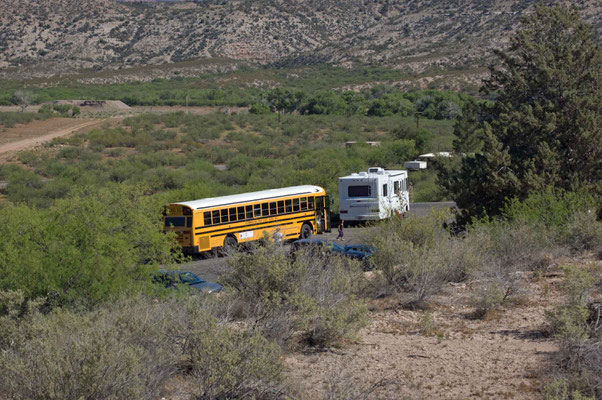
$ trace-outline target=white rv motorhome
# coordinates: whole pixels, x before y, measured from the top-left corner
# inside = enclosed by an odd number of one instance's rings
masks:
[[[409,211],[409,186],[407,170],[385,170],[377,166],[366,171],[339,178],[339,201],[340,219],[347,221],[355,221],[378,220],[388,218],[396,214],[401,215]]]

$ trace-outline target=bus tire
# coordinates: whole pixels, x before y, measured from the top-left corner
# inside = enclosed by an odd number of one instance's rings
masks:
[[[238,246],[238,242],[234,236],[229,235],[224,238],[223,248],[222,246],[223,252],[224,254],[228,254],[236,250]]]
[[[305,239],[310,238],[313,232],[311,227],[310,224],[306,223],[304,223],[301,228],[300,235],[300,239]]]

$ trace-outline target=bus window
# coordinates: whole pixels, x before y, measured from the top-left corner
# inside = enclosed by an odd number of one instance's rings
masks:
[[[221,212],[221,222],[223,223],[228,222],[228,209],[222,209]]]
[[[215,210],[212,212],[213,224],[219,224],[220,222],[220,215],[219,210]]]
[[[165,220],[165,226],[170,227],[184,227],[186,222],[185,217],[166,217]]]
[[[262,213],[261,213],[263,217],[268,216],[269,216],[268,209],[268,203],[262,203],[261,206]]]
[[[292,212],[292,201],[289,199],[285,201],[286,207],[286,213],[288,213]]]
[[[301,210],[307,210],[307,199],[304,197],[303,196],[300,200],[300,206]]]
[[[236,211],[237,211],[235,207],[229,209],[229,218],[231,222],[235,222],[237,219]]]
[[[192,226],[192,217],[186,217],[186,227],[191,228]]]
[[[313,210],[314,208],[314,197],[308,197],[308,208],[309,210]]]
[[[211,213],[209,212],[204,212],[204,226],[208,226],[211,225]]]
[[[238,220],[240,221],[245,219],[245,208],[241,206],[242,207],[238,207]]]
[[[278,214],[284,214],[284,201],[278,201]]]
[[[246,211],[246,219],[251,219],[253,218],[252,207],[253,206],[248,205],[245,207]]]
[[[274,202],[270,202],[269,205],[270,211],[270,215],[276,215],[277,208],[276,205],[278,203]]]
[[[299,199],[297,198],[295,199],[293,199],[293,211],[299,211]]]
[[[261,205],[259,204],[255,204],[254,207],[254,215],[257,219],[257,217],[261,217]]]

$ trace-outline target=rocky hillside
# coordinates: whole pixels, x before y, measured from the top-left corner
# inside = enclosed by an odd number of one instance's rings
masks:
[[[478,67],[484,65],[491,49],[503,46],[522,14],[528,11],[537,0],[505,0],[494,2],[487,0],[408,0],[403,2],[388,0],[210,0],[191,2],[141,2],[101,0],[0,0],[0,78],[67,73],[84,68],[98,69],[139,65],[171,63],[190,59],[218,57],[254,63],[283,65],[322,62],[351,66],[356,63],[380,64],[418,73],[436,68],[449,69]],[[574,0],[583,10],[583,16],[601,30],[602,6],[599,0]]]

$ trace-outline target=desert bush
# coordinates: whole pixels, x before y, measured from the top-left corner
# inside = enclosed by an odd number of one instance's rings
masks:
[[[564,267],[564,277],[561,287],[565,296],[564,302],[545,314],[549,324],[550,332],[559,340],[560,348],[556,358],[558,368],[557,373],[561,377],[559,386],[561,390],[555,391],[561,394],[555,398],[569,398],[568,393],[572,393],[570,398],[600,398],[602,394],[602,338],[599,327],[599,319],[591,317],[595,308],[589,307],[592,293],[600,282],[600,267],[593,264],[588,266],[570,266]]]
[[[183,296],[178,292],[171,291],[160,298],[138,296],[106,304],[92,311],[73,311],[57,308],[48,314],[35,312],[40,302],[28,302],[22,292],[9,291],[0,293],[0,364],[3,370],[0,380],[0,394],[1,398],[22,399],[38,398],[53,399],[152,399],[157,398],[166,380],[177,374],[188,381],[186,395],[201,399],[246,398],[273,398],[284,391],[280,349],[255,332],[248,332],[241,328],[228,327],[211,315],[211,308],[206,305],[208,298],[203,296]]]
[[[465,240],[471,241],[474,246],[481,249],[482,255],[481,265],[473,270],[471,276],[474,280],[473,289],[473,303],[476,309],[475,317],[485,317],[491,311],[506,303],[519,300],[525,295],[526,287],[525,272],[537,268],[546,268],[549,261],[549,255],[554,246],[549,237],[548,232],[537,227],[517,221],[512,223],[491,221],[485,221],[473,224],[467,231]]]
[[[294,260],[287,257],[282,249],[268,242],[265,247],[260,247],[251,254],[236,254],[228,260],[232,270],[223,279],[223,283],[232,289],[234,300],[238,302],[241,316],[253,321],[257,328],[270,340],[274,340],[285,347],[295,347],[299,342],[318,347],[336,345],[353,336],[364,323],[365,305],[355,297],[360,280],[360,266],[339,257],[300,252]]]
[[[592,209],[585,211],[581,211],[574,213],[571,220],[567,225],[567,232],[565,241],[573,251],[578,251],[602,249],[602,221],[597,220],[596,214]]]
[[[177,371],[177,343],[173,340],[166,340],[171,328],[169,306],[146,301],[129,301],[110,308],[103,308],[94,312],[79,313],[60,310],[56,310],[48,315],[38,314],[20,322],[18,328],[13,333],[17,340],[4,347],[0,353],[0,364],[4,373],[0,376],[0,396],[15,399],[45,398],[50,399],[72,399],[91,398],[102,399],[155,398],[164,379]]]
[[[202,317],[193,323],[191,331],[186,338],[184,349],[185,360],[189,365],[190,370],[189,374],[193,378],[194,392],[193,397],[200,399],[219,399],[238,398],[273,399],[284,392],[282,366],[279,360],[280,348],[275,344],[270,342],[259,333],[233,329],[220,324],[212,317]]]
[[[588,322],[588,318],[590,314],[588,307],[589,300],[596,283],[600,282],[599,269],[591,265],[586,268],[582,268],[574,266],[567,266],[563,268],[564,276],[563,282],[561,287],[565,296],[565,302],[546,314],[550,327],[550,332],[560,339],[566,341],[570,341],[574,340],[578,341],[589,337],[591,332]]]
[[[410,302],[417,305],[439,290],[444,283],[450,281],[459,281],[465,279],[471,271],[479,266],[481,261],[478,249],[470,246],[468,242],[458,237],[453,237],[443,226],[449,215],[444,211],[430,213],[427,217],[413,217],[405,219],[392,219],[376,225],[366,233],[365,239],[377,249],[373,257],[378,276],[383,282],[375,284],[377,293],[393,293],[412,294]]]
[[[50,116],[33,113],[17,112],[0,112],[0,125],[6,128],[10,128],[17,124],[23,124],[28,123],[34,120],[46,119]]]

